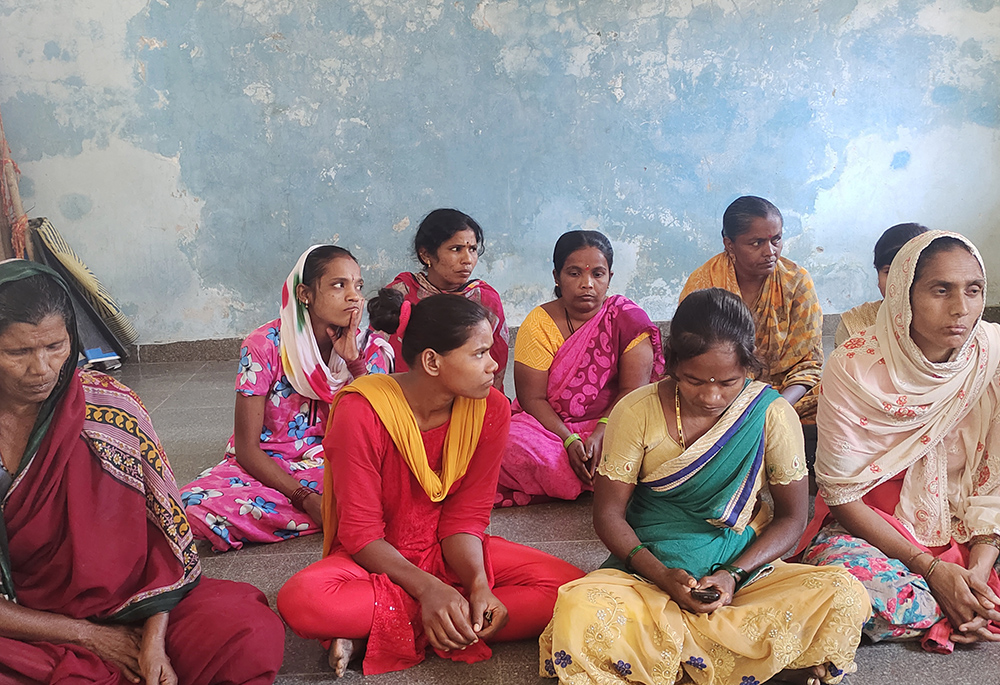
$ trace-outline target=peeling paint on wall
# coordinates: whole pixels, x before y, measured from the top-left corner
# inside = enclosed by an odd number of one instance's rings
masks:
[[[0,104],[31,214],[49,216],[133,316],[144,342],[239,336],[277,313],[279,285],[303,248],[335,239],[357,254],[372,292],[401,270],[417,268],[410,251],[419,218],[437,206],[455,206],[473,215],[486,231],[486,250],[475,273],[500,289],[513,324],[552,293],[550,252],[558,234],[574,227],[607,232],[616,250],[614,289],[638,300],[654,318],[669,318],[687,274],[720,249],[720,216],[733,197],[750,192],[771,198],[785,213],[786,254],[811,269],[825,310],[835,312],[876,296],[870,246],[885,227],[904,220],[960,231],[979,242],[991,272],[1000,274],[1000,253],[988,248],[998,237],[1000,149],[1000,5],[994,0],[775,0],[648,0],[624,3],[571,0],[228,0],[218,4],[189,0],[65,0],[56,16],[42,0],[0,1]]]

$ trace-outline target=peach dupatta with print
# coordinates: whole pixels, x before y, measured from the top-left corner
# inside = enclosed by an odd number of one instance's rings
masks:
[[[982,260],[974,245],[958,234],[932,230],[909,241],[894,259],[887,282],[887,295],[873,327],[848,340],[832,354],[824,376],[819,400],[816,475],[822,497],[830,507],[857,500],[905,470],[895,516],[921,544],[931,547],[946,545],[953,539],[963,544],[976,534],[1000,534],[1000,432],[990,430],[998,415],[998,371],[1000,367],[1000,326],[979,320],[965,344],[946,363],[929,362],[909,335],[912,318],[910,291],[919,254],[936,239],[950,236],[965,244],[982,265]],[[965,459],[960,470],[948,460]]]

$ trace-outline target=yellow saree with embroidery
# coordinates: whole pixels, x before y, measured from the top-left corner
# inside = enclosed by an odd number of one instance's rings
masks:
[[[870,602],[862,585],[847,573],[817,573],[810,566],[773,561],[773,570],[738,589],[732,603],[708,615],[685,612],[658,586],[629,572],[612,556],[603,568],[561,587],[552,620],[540,639],[540,674],[574,685],[614,683],[669,685],[679,682],[720,685],[758,685],[783,670],[827,664],[827,683],[839,682],[843,674],[855,670],[854,657]],[[598,470],[606,478],[637,485],[625,517],[640,539],[666,566],[683,567],[698,578],[714,563],[732,563],[770,522],[771,512],[757,497],[770,486],[792,483],[806,476],[802,434],[793,407],[761,382],[750,382],[715,426],[684,451],[667,432],[666,421],[655,383],[630,393],[613,410],[605,439],[603,460]]]

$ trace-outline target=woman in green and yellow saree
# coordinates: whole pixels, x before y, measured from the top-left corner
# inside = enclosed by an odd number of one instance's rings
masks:
[[[754,319],[737,295],[715,288],[692,293],[678,307],[665,348],[669,378],[629,393],[612,411],[595,484],[594,525],[611,554],[602,568],[561,588],[551,623],[541,637],[541,673],[567,683],[698,683],[756,685],[773,677],[798,683],[834,683],[855,669],[854,656],[869,609],[865,589],[847,573],[818,573],[816,569],[779,560],[796,542],[806,523],[808,494],[802,432],[794,409],[774,388],[752,379],[761,366],[754,354]]]

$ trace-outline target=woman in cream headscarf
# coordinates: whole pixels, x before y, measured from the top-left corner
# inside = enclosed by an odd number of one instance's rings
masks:
[[[875,614],[864,630],[873,640],[920,637],[927,650],[949,652],[954,642],[999,641],[1000,581],[993,569],[1000,542],[1000,430],[995,430],[1000,412],[1000,326],[981,321],[987,284],[982,259],[973,244],[959,234],[931,231],[911,239],[894,259],[874,329],[847,340],[831,357],[824,374],[819,404],[816,476],[820,491],[815,517],[803,540],[811,540],[803,561],[846,566],[869,590]]]
[[[323,478],[323,439],[329,405],[338,390],[366,372],[357,334],[363,303],[360,267],[351,252],[335,245],[316,245],[303,252],[283,285],[280,317],[254,330],[243,343],[236,383],[235,427],[223,461],[183,488],[182,497],[196,537],[208,539],[218,551],[241,548],[244,542],[275,542],[320,531],[321,520],[321,489]]]

